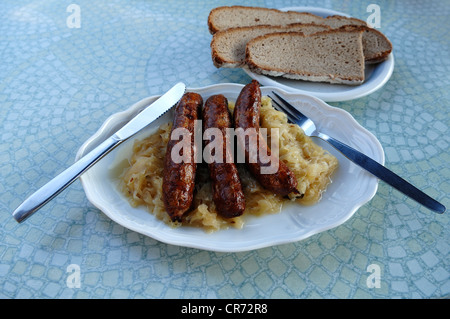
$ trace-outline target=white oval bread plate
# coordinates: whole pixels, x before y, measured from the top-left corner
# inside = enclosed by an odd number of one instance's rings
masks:
[[[252,72],[247,68],[243,68],[244,72],[263,85],[274,86],[289,92],[293,92],[311,95],[319,98],[327,102],[335,102],[351,100],[366,96],[378,90],[385,85],[392,75],[394,68],[394,56],[392,52],[386,61],[376,64],[369,64],[365,66],[365,80],[363,84],[354,86],[350,85],[333,84],[317,82],[311,82],[263,75]],[[287,7],[279,10],[288,11],[309,12],[324,17],[336,15],[350,16],[340,12],[322,8],[310,7]]]
[[[296,204],[285,205],[280,213],[266,215],[258,217],[246,216],[243,229],[228,228],[212,233],[207,233],[202,229],[191,227],[172,228],[159,220],[144,207],[132,207],[125,196],[120,192],[117,186],[119,171],[122,164],[130,158],[134,141],[143,138],[156,131],[159,126],[172,120],[173,112],[171,110],[131,139],[123,143],[81,176],[82,185],[89,201],[115,222],[129,229],[168,244],[220,252],[229,252],[246,251],[276,245],[299,241],[312,235],[340,225],[350,218],[358,209],[375,195],[378,185],[377,179],[348,160],[326,143],[317,139],[316,142],[338,158],[339,166],[321,200],[313,206],[304,206]],[[358,124],[348,112],[331,106],[317,98],[297,93],[288,93],[276,87],[262,87],[262,94],[267,95],[273,91],[283,95],[304,113],[312,118],[323,132],[338,139],[363,152],[384,165],[384,153],[381,145],[374,135]],[[138,102],[125,111],[115,114],[108,118],[98,131],[82,145],[77,154],[78,159],[110,136],[146,106],[156,100],[159,96],[152,96]],[[205,87],[186,90],[199,93],[205,101],[210,95],[223,94],[231,101],[235,101],[244,86],[240,84],[219,84]]]

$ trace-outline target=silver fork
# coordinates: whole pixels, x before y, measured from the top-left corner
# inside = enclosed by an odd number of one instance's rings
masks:
[[[441,214],[445,212],[446,207],[418,189],[414,186],[379,163],[353,148],[325,134],[318,131],[314,122],[302,113],[273,90],[272,92],[282,103],[277,102],[277,100],[271,98],[276,107],[285,113],[290,121],[298,125],[302,128],[306,135],[310,136],[317,137],[327,142],[349,159],[375,176],[414,200],[433,211]]]

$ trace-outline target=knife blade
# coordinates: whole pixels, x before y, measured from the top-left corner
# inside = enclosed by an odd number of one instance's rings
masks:
[[[58,195],[79,177],[113,149],[140,131],[152,122],[161,116],[176,104],[180,100],[184,93],[186,88],[184,83],[179,82],[149,106],[144,109],[114,134],[81,158],[26,199],[12,214],[14,218],[17,222],[21,223],[46,204]]]

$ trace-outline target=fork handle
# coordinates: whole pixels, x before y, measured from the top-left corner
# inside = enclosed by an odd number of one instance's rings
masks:
[[[441,214],[445,212],[446,207],[429,196],[396,174],[374,160],[353,148],[323,133],[318,133],[316,136],[329,143],[349,159],[378,178],[382,180],[388,184],[416,201],[429,209]]]

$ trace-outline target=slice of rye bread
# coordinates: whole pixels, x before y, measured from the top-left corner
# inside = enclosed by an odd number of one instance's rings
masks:
[[[211,43],[211,53],[213,62],[216,67],[224,67],[235,68],[245,66],[245,50],[247,42],[259,36],[271,33],[282,32],[301,32],[306,35],[332,29],[326,25],[304,24],[297,23],[286,26],[262,26],[240,27],[228,29],[223,31],[219,31],[214,34]]]
[[[338,28],[350,25],[353,26],[357,25],[365,28],[363,36],[363,45],[365,57],[365,62],[369,64],[381,62],[387,59],[392,51],[392,44],[386,36],[377,30],[369,27],[365,21],[355,18],[335,15],[324,18],[310,13],[290,11],[285,12],[280,10],[257,7],[233,6],[224,6],[212,9],[208,17],[208,25],[210,33],[214,34],[219,31],[237,27],[264,25],[280,25],[284,26],[288,24],[297,23],[326,25],[332,28]]]
[[[381,62],[387,59],[393,48],[392,44],[386,36],[379,31],[373,28],[369,27],[365,21],[356,18],[334,15],[328,17],[324,19],[323,23],[328,26],[334,29],[337,28],[345,28],[348,26],[360,26],[364,27],[364,31],[362,39],[364,51],[365,61],[368,64],[372,64]]]
[[[248,42],[246,49],[246,62],[249,69],[256,73],[310,81],[336,83],[351,85],[358,85],[364,82],[364,61],[362,39],[363,28],[354,27],[345,29],[334,29],[307,35],[297,32],[270,33],[256,38]]]
[[[284,12],[279,10],[260,7],[234,6],[222,6],[211,10],[208,19],[208,25],[210,33],[213,34],[219,31],[231,28],[248,26],[267,25],[285,25],[295,23],[305,23],[303,24],[314,23],[319,24],[324,19],[311,13],[290,11]]]

